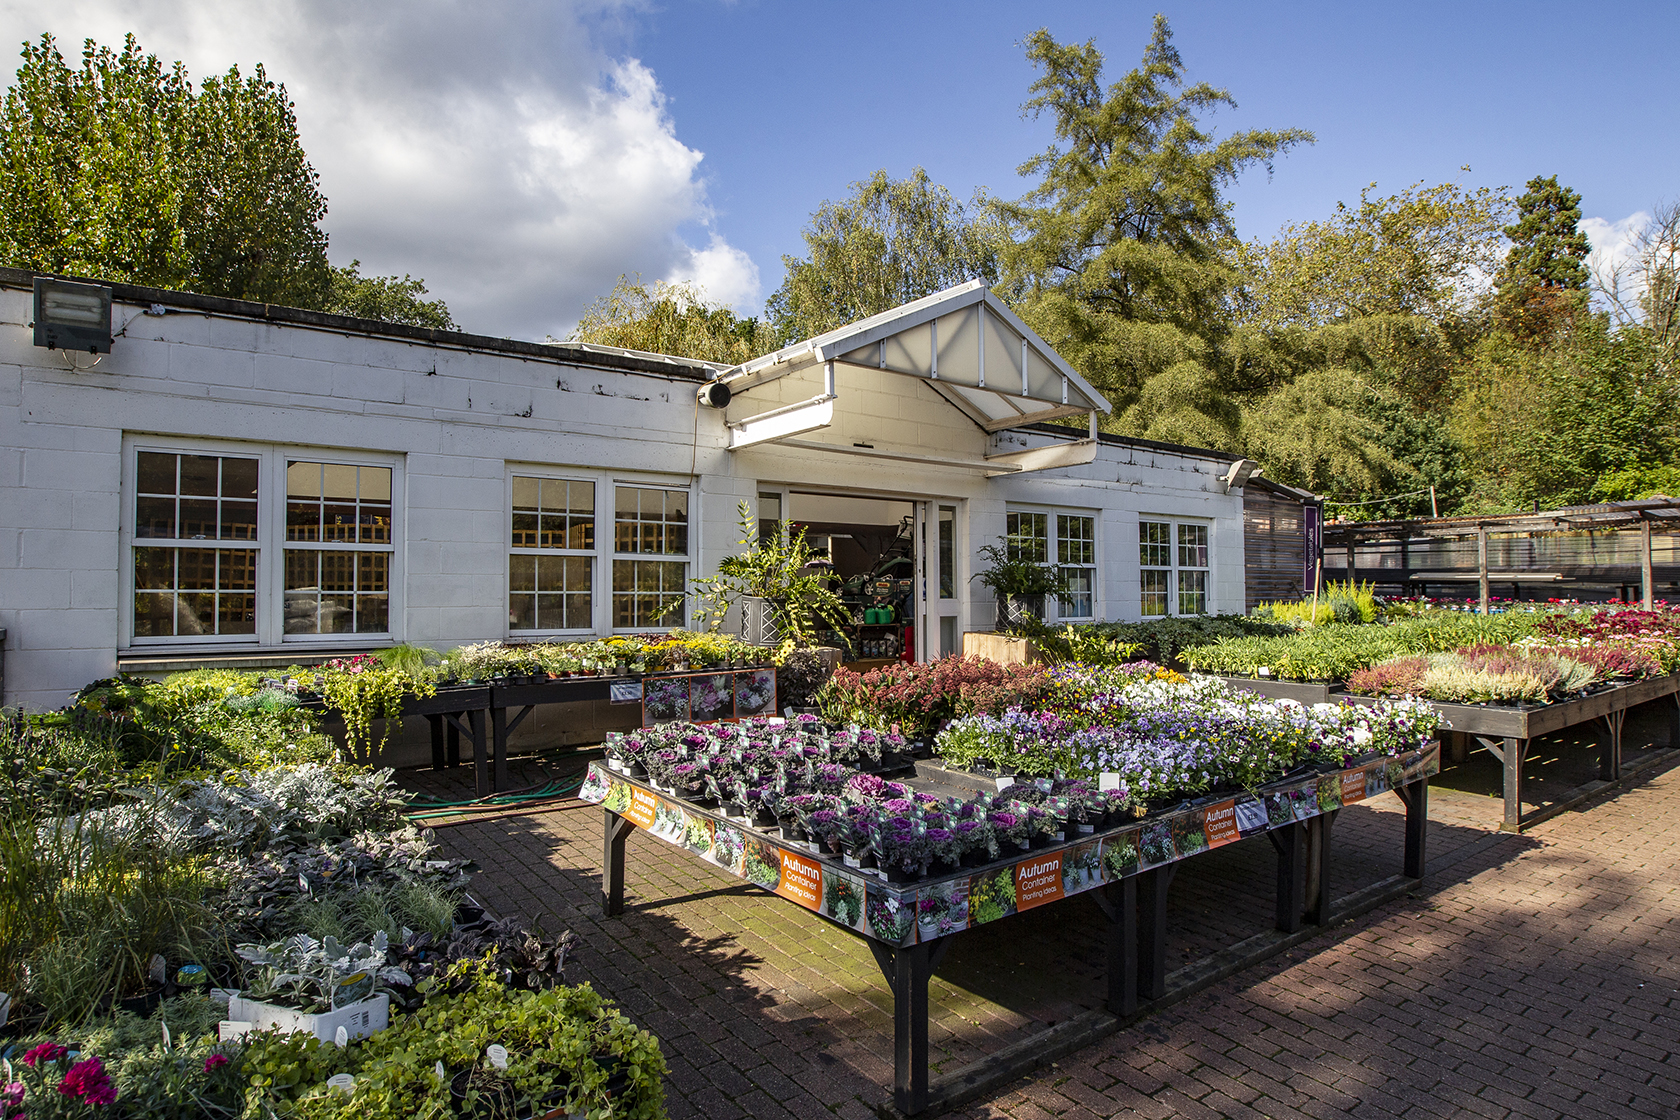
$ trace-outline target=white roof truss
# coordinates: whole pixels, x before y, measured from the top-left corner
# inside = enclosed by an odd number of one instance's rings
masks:
[[[971,281],[721,372],[718,376],[737,396],[763,384],[822,365],[825,390],[810,400],[730,423],[732,450],[820,429],[831,424],[838,380],[848,369],[884,371],[917,378],[988,433],[1071,416],[1111,411],[1111,404],[979,281]],[[998,463],[993,469],[1030,470],[1042,467]]]

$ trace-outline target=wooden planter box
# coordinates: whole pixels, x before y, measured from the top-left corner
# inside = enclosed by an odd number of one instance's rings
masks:
[[[994,632],[964,632],[962,651],[965,656],[977,656],[1003,664],[1023,664],[1036,662],[1040,659],[1036,646],[1030,639],[1018,638]]]

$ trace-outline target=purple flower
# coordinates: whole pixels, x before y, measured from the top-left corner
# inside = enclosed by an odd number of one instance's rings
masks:
[[[893,816],[902,817],[913,812],[914,806],[911,801],[901,798],[886,799],[882,804],[882,809]]]
[[[56,1061],[65,1056],[68,1052],[66,1047],[52,1042],[45,1042],[28,1051],[23,1057],[24,1064],[32,1068],[36,1067],[38,1063]]]
[[[224,1054],[218,1053],[214,1053],[205,1058],[204,1064],[204,1071],[207,1073],[212,1073],[218,1069],[229,1065],[229,1058]]]

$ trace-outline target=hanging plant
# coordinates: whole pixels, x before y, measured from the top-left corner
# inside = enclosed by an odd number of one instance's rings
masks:
[[[359,655],[346,659],[335,659],[323,665],[320,690],[327,703],[341,714],[345,727],[348,753],[358,762],[370,759],[383,749],[388,741],[392,722],[400,719],[405,695],[410,692],[419,697],[435,696],[435,686],[429,681],[416,678],[404,670],[387,666],[371,655]],[[387,721],[376,744],[372,737],[372,720],[382,715]]]

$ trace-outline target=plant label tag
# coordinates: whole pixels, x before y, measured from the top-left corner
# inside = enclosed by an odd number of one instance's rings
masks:
[[[1117,791],[1120,786],[1120,775],[1117,773],[1105,773],[1099,774],[1099,791]]]
[[[166,1052],[172,1049],[172,1040],[170,1031],[166,1023],[162,1023],[162,1040],[163,1048]]]
[[[349,1037],[347,1028],[341,1025],[336,1029],[334,1037],[334,1042],[337,1047],[341,1049],[347,1048],[349,1041]]]
[[[439,1082],[443,1083],[448,1080],[446,1072],[443,1064],[440,1059],[436,1063],[434,1072]]]
[[[1005,789],[1009,788],[1014,785],[1015,779],[1012,777],[1000,777],[996,779],[996,787],[1000,792]]]
[[[1054,786],[1054,781],[1050,778],[1039,778],[1034,780],[1034,784],[1037,789],[1044,793],[1049,794]]]
[[[238,1040],[254,1029],[254,1022],[244,1020],[224,1020],[218,1022],[218,1041],[223,1042]]]
[[[350,1074],[338,1074],[328,1078],[326,1083],[329,1088],[347,1095],[354,1093],[355,1077]]]
[[[491,1044],[486,1051],[486,1056],[491,1065],[498,1070],[506,1070],[508,1066],[508,1055],[505,1047],[499,1044]]]

